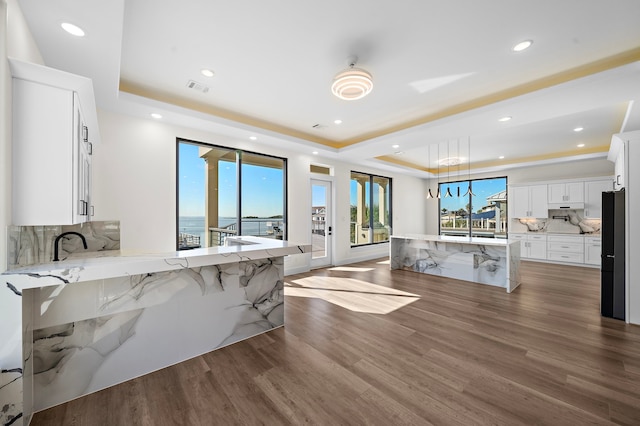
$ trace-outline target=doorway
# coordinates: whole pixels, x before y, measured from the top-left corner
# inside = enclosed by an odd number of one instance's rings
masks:
[[[331,199],[332,199],[332,182],[316,179],[311,179],[312,202],[311,209],[311,229],[312,251],[311,268],[318,268],[332,265],[332,257],[331,253],[333,228]]]

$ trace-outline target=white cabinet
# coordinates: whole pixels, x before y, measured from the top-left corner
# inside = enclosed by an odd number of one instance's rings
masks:
[[[616,154],[615,159],[615,175],[614,186],[615,190],[619,190],[625,187],[625,152],[624,145],[622,145]]]
[[[556,183],[548,185],[548,202],[551,203],[576,202],[584,202],[584,182],[569,182],[567,183]]]
[[[592,265],[601,265],[601,237],[584,237],[584,263]]]
[[[80,95],[67,83],[74,78],[85,79],[45,67],[12,61],[13,86],[12,183],[12,212],[14,225],[67,225],[89,221],[92,212],[91,201],[91,174],[92,134],[98,134],[87,125],[87,111],[83,112]],[[93,93],[91,89],[91,121],[97,123]]]
[[[538,234],[509,234],[509,240],[517,240],[521,241],[521,258],[526,259],[547,260],[547,239],[546,235]]]
[[[584,214],[585,218],[601,218],[602,202],[602,192],[611,191],[613,190],[613,182],[610,180],[600,180],[598,181],[589,181],[585,182],[585,195]]]
[[[528,186],[515,186],[510,188],[509,193],[509,202],[512,208],[512,213],[511,217],[516,218],[530,217],[539,218],[544,218],[548,216],[547,185],[532,185]]]
[[[547,235],[547,259],[555,261],[575,263],[584,263],[584,237],[576,235]]]

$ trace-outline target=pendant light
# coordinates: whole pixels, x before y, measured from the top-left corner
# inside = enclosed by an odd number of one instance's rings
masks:
[[[431,179],[429,179],[428,193],[427,194],[426,198],[429,199],[433,199],[434,197],[431,191],[430,187]],[[430,165],[430,145],[428,145],[428,156],[427,169],[427,173],[430,173],[430,169],[429,171]]]
[[[450,166],[451,162],[449,146],[450,144],[448,140],[447,142],[447,189],[444,196],[447,197],[451,197],[453,196],[450,190]]]
[[[471,156],[470,151],[470,135],[468,138],[468,180],[468,187],[467,192],[463,195],[465,196],[472,195],[470,196],[475,196],[471,189],[470,172],[470,160]]]
[[[441,198],[440,183],[440,162],[439,149],[440,143],[438,142],[437,156],[438,156],[437,166],[438,180],[438,187],[437,191],[436,198],[440,199]]]
[[[457,189],[457,196],[458,198],[460,197],[460,193],[459,174],[460,165],[459,148],[459,137],[457,140],[456,159],[457,157],[456,172],[456,181],[458,182]]]

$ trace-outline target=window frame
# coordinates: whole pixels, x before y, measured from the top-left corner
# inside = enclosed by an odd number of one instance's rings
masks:
[[[288,240],[288,158],[264,153],[198,141],[180,137],[176,137],[176,202],[175,221],[176,227],[175,231],[176,245],[176,250],[179,250],[180,216],[180,172],[180,144],[183,143],[215,149],[227,150],[235,153],[236,177],[236,217],[238,229],[238,235],[242,235],[242,154],[248,154],[265,157],[277,160],[281,160],[283,164],[282,172],[283,196],[283,206],[282,221],[284,229],[282,235],[282,240]]]
[[[393,201],[392,203],[393,195],[393,180],[391,177],[353,170],[351,170],[350,173],[350,184],[354,174],[369,176],[369,195],[368,199],[369,205],[369,229],[374,229],[374,193],[373,189],[374,183],[374,178],[380,178],[387,179],[389,184],[389,190],[388,188],[389,198],[388,204],[389,216],[389,235],[387,240],[375,242],[374,240],[367,243],[357,244],[353,244],[351,240],[351,222],[349,227],[350,239],[350,248],[362,247],[380,244],[388,244],[392,235],[393,225]],[[351,219],[351,200],[350,198],[349,207],[349,216]]]
[[[467,182],[473,193],[473,182],[477,182],[486,180],[503,179],[505,180],[505,191],[508,191],[508,176],[493,176],[491,177],[473,179],[465,179],[454,181],[438,182],[438,190],[441,195],[438,201],[438,235],[442,235],[442,226],[441,213],[442,209],[441,202],[444,197],[441,185],[445,185],[458,184]],[[471,215],[474,213],[471,211],[469,212],[468,231],[465,236],[472,238],[473,230]],[[506,219],[507,229],[505,233],[505,238],[508,238],[508,223],[509,219],[508,214],[508,197],[507,200],[507,208],[505,209],[507,220]],[[470,193],[468,196],[470,211],[472,206],[473,208],[473,200]],[[496,238],[494,233],[494,237],[473,237],[476,238]]]

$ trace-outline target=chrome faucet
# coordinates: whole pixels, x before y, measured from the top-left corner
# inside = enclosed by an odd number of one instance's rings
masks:
[[[77,235],[82,241],[85,250],[88,248],[87,243],[85,237],[81,234],[77,232],[73,231],[69,231],[61,234],[57,237],[56,238],[54,244],[54,256],[53,261],[59,261],[59,249],[58,244],[61,238],[65,236],[66,235],[71,235],[69,234]]]

